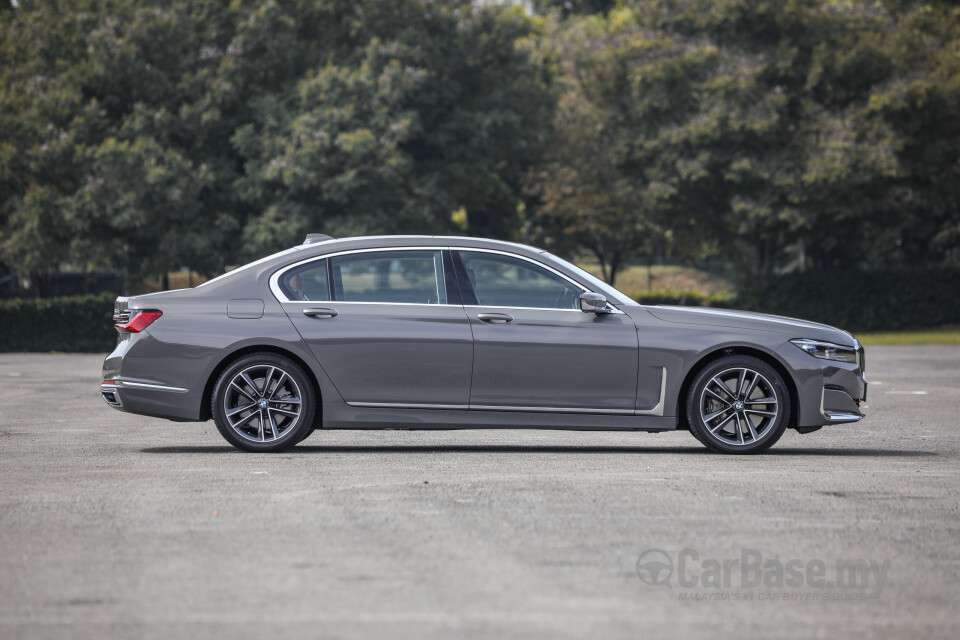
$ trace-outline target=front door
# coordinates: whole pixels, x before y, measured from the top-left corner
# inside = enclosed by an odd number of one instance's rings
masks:
[[[638,339],[636,327],[631,318],[620,312],[604,314],[584,313],[579,306],[579,296],[583,289],[562,275],[528,259],[500,252],[476,250],[457,250],[459,278],[474,336],[473,378],[470,405],[475,409],[531,410],[606,413],[633,413],[637,401]]]
[[[393,249],[347,253],[320,259],[286,270],[276,282],[288,301],[281,304],[322,367],[347,403],[362,406],[429,407],[467,407],[472,365],[472,333],[455,286],[448,287],[449,254],[439,249]]]

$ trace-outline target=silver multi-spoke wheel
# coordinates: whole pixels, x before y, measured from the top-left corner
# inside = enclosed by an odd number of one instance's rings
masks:
[[[257,443],[272,443],[290,435],[290,430],[296,428],[300,420],[303,408],[303,399],[300,387],[289,373],[278,366],[267,364],[258,364],[244,368],[232,376],[223,395],[223,414],[232,431],[243,439]]]
[[[684,407],[687,425],[694,436],[711,450],[728,453],[756,453],[769,447],[781,437],[787,427],[791,414],[791,395],[783,376],[768,362],[752,355],[742,354],[729,354],[707,364],[697,372],[687,393]]]

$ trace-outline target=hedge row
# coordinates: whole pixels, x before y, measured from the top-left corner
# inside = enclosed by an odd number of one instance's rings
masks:
[[[641,304],[650,305],[704,306],[711,307],[730,307],[735,299],[733,296],[721,294],[715,295],[707,295],[701,292],[693,290],[653,290],[636,292],[632,297]]]
[[[0,301],[0,352],[35,352],[52,351],[75,352],[107,352],[112,350],[116,342],[116,334],[112,319],[115,294],[100,294],[46,299],[16,299]]]
[[[924,268],[794,274],[778,277],[750,287],[742,287],[733,305],[738,308],[785,315],[829,324],[851,331],[898,331],[960,324],[960,267],[931,267]]]
[[[654,291],[637,293],[634,297],[642,304],[660,304],[736,308],[796,317],[837,326],[850,331],[892,331],[960,324],[960,267],[908,269],[794,274],[774,278],[742,288],[736,298],[725,296],[707,296],[695,291]],[[75,352],[107,352],[113,348],[117,337],[112,325],[113,293],[37,300],[23,298],[0,302],[0,352],[54,351]]]
[[[732,308],[795,317],[833,325],[851,331],[893,331],[926,328],[960,324],[960,267],[931,267],[925,268],[794,274],[776,277],[742,287],[736,297],[720,296],[709,297],[695,291],[662,291],[640,292],[632,296],[642,304],[660,304]]]

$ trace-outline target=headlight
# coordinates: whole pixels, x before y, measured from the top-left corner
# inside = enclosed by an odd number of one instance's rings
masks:
[[[807,339],[795,339],[790,342],[810,355],[819,358],[829,360],[853,363],[857,363],[857,355],[854,348],[839,345],[827,342],[818,341]]]

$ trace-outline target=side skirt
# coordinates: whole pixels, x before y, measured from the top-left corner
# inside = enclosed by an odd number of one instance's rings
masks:
[[[515,411],[368,407],[352,406],[341,402],[331,403],[323,402],[323,429],[396,429],[429,430],[480,429],[494,428],[513,429],[531,428],[536,429],[625,431],[631,430],[654,431],[676,430],[677,418],[669,416]]]

